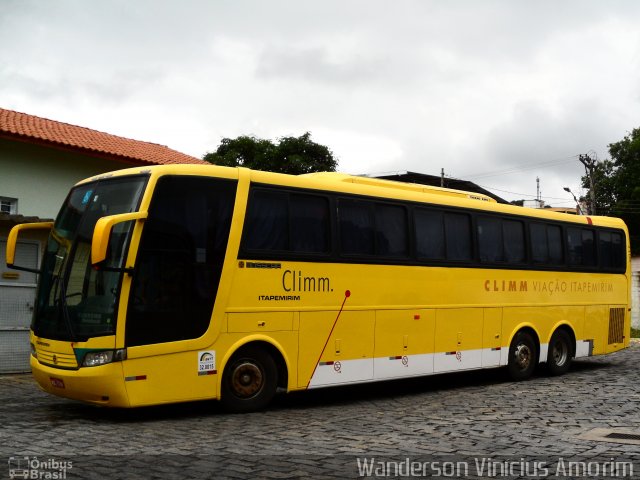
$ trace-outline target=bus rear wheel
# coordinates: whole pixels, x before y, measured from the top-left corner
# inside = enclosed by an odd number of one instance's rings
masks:
[[[511,344],[509,352],[508,371],[511,378],[517,381],[525,380],[531,376],[536,368],[537,358],[537,350],[536,343],[532,335],[525,331],[520,331],[515,336]]]
[[[272,399],[276,393],[277,381],[277,368],[274,359],[264,350],[258,347],[249,346],[235,353],[230,360],[224,370],[222,381],[221,402],[227,411],[238,413],[255,411],[264,408]]]
[[[564,330],[556,330],[550,339],[547,360],[547,368],[550,374],[554,376],[562,375],[569,370],[573,356],[572,341],[569,334]]]

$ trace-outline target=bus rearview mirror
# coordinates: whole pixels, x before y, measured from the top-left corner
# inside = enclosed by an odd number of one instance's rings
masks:
[[[91,255],[91,261],[92,265],[96,265],[104,261],[106,257],[112,230],[115,225],[123,222],[132,221],[143,220],[147,218],[148,212],[134,212],[132,213],[121,214],[102,217],[96,223],[92,240]]]
[[[26,271],[39,274],[41,270],[32,268],[22,267],[14,264],[15,260],[16,249],[18,238],[21,232],[32,230],[51,230],[53,226],[53,222],[36,222],[34,223],[30,223],[15,225],[11,230],[7,239],[6,252],[6,261],[7,267],[12,269]]]

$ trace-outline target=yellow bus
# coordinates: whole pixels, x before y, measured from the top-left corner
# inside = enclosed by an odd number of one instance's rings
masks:
[[[612,353],[628,346],[630,333],[630,263],[628,231],[621,219],[577,216],[500,204],[488,197],[467,192],[333,173],[294,176],[214,166],[178,165],[123,170],[81,181],[70,192],[55,222],[17,225],[7,241],[7,264],[14,267],[15,245],[21,231],[33,228],[51,229],[39,275],[37,298],[31,330],[31,367],[38,384],[49,393],[104,406],[129,407],[218,398],[227,409],[240,412],[263,408],[279,392],[504,366],[515,380],[527,379],[541,362],[553,376],[567,371],[573,358]]]

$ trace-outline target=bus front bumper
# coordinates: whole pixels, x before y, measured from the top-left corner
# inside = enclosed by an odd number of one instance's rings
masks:
[[[30,359],[30,364],[33,375],[40,388],[51,394],[98,405],[117,407],[131,407],[129,402],[124,383],[122,365],[119,361],[105,365],[93,367],[85,367],[75,370],[59,369],[40,363],[37,358],[32,355]]]

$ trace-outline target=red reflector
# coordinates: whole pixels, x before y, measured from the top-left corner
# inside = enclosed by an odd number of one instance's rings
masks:
[[[125,377],[125,381],[131,381],[144,380],[148,379],[146,375],[139,375],[137,376],[131,376]]]
[[[588,225],[592,225],[593,223],[591,218],[590,217],[586,217],[586,218]]]
[[[50,382],[53,387],[58,388],[64,389],[65,388],[64,381],[61,379],[50,377]]]
[[[414,317],[415,320],[417,320],[421,318],[419,314],[415,314]]]

